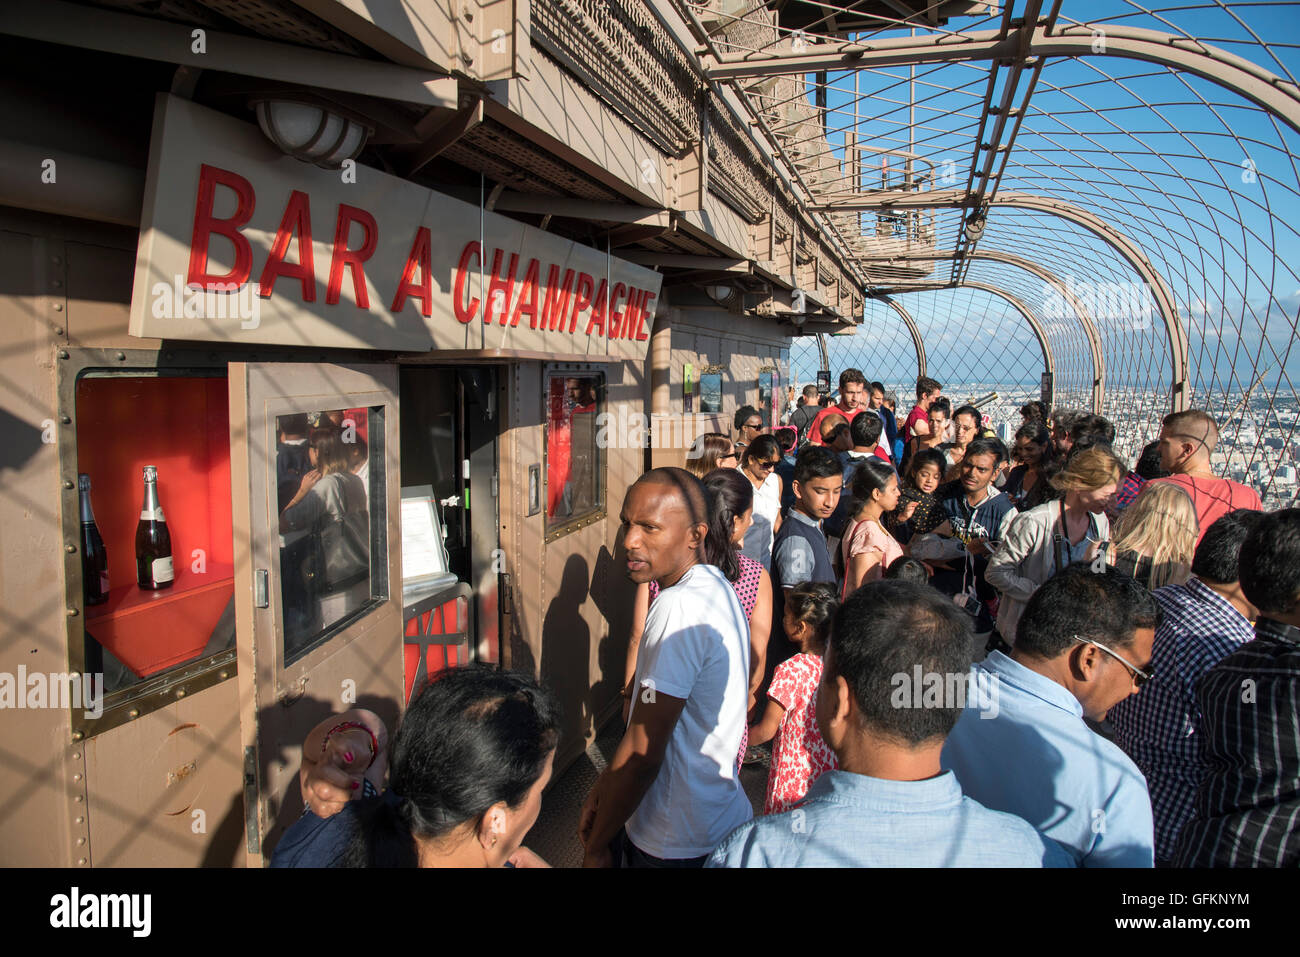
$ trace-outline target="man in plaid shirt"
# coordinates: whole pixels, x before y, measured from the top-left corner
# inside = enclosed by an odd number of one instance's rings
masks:
[[[1151,669],[1155,675],[1140,693],[1122,701],[1108,712],[1117,742],[1146,776],[1153,809],[1157,866],[1168,865],[1180,830],[1192,814],[1193,799],[1204,769],[1197,729],[1200,712],[1196,702],[1196,686],[1207,670],[1255,636],[1249,620],[1256,613],[1237,583],[1239,553],[1249,531],[1258,524],[1262,513],[1243,509],[1226,514],[1209,528],[1196,551],[1188,583],[1161,588],[1153,593],[1165,616],[1154,637]]]
[[[1241,548],[1239,575],[1243,593],[1259,611],[1254,638],[1208,671],[1198,687],[1205,772],[1194,802],[1194,814],[1180,833],[1173,860],[1179,867],[1300,867],[1300,705],[1300,509],[1291,508],[1263,515]]]

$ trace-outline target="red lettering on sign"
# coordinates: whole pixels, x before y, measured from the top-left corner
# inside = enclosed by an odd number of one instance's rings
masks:
[[[287,204],[259,281],[258,295],[266,299],[273,294],[276,279],[282,276],[300,281],[303,302],[315,302],[314,273],[314,263],[308,194],[294,189]],[[283,259],[287,253],[290,240],[296,236],[298,264],[286,264]]]
[[[627,287],[621,282],[615,284],[609,299],[607,325],[607,334],[609,338],[615,338],[619,335],[623,314],[622,309],[618,307],[619,300],[627,294]]]
[[[641,312],[640,319],[635,337],[636,341],[646,341],[649,337],[645,327],[645,320],[649,315],[653,324],[653,317],[654,311],[650,304],[658,295],[647,291],[641,303]]]
[[[600,335],[604,335],[606,318],[606,311],[608,303],[608,290],[607,281],[602,279],[593,300],[593,309],[586,328],[586,333],[589,337],[594,329],[600,329]]]
[[[575,331],[579,313],[591,307],[591,297],[594,284],[594,280],[592,276],[586,273],[579,273],[576,293],[568,330],[571,333]]]
[[[464,247],[456,269],[453,285],[453,309],[456,317],[462,324],[468,324],[477,313],[480,301],[477,297],[473,298],[466,304],[465,297],[465,282],[468,275],[468,266],[471,256],[481,260],[481,247],[479,241],[471,241]]]
[[[624,313],[624,318],[621,333],[621,339],[633,339],[637,329],[643,318],[643,303],[647,291],[639,289],[635,289],[629,292],[629,303]]]
[[[239,229],[250,221],[255,207],[254,189],[248,180],[230,171],[202,164],[197,194],[195,214],[191,240],[187,284],[207,289],[216,284],[241,285],[248,281],[251,272],[252,256],[250,243],[240,234]],[[223,236],[234,245],[234,263],[229,272],[223,275],[213,275],[208,272],[208,258],[210,238],[213,233]],[[233,190],[237,198],[236,210],[229,219],[220,219],[213,215],[215,188],[218,184]]]
[[[503,254],[502,249],[496,249],[493,256],[492,275],[489,285],[486,305],[484,310],[483,323],[491,324],[494,311],[499,307],[500,311],[499,325],[506,326],[509,316],[509,309],[519,257],[516,253],[511,253],[506,275],[499,276]]]
[[[420,299],[420,312],[426,319],[432,315],[432,279],[430,265],[431,234],[427,227],[419,227],[406,261],[390,310],[394,313],[399,313],[403,308],[408,297]],[[414,281],[414,275],[418,268],[421,277],[418,282]]]
[[[553,265],[549,268],[542,320],[542,327],[549,331],[562,330],[567,312],[575,274],[573,269],[565,269],[563,282],[557,285],[560,267]]]
[[[529,317],[529,328],[536,328],[537,321],[538,278],[540,265],[538,259],[532,258],[529,263],[523,281],[519,300],[512,315],[510,325],[517,326],[522,315],[526,313]]]
[[[331,305],[339,303],[344,268],[350,269],[355,302],[358,308],[369,309],[368,293],[363,265],[373,254],[376,248],[378,228],[374,217],[365,210],[345,204],[339,204],[329,276],[327,286],[326,303]],[[351,227],[354,222],[362,225],[363,239],[359,248],[352,250],[347,248]]]

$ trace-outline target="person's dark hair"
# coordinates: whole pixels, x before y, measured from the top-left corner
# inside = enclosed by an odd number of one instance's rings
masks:
[[[941,390],[942,386],[939,382],[929,377],[921,376],[916,381],[916,398],[919,400],[929,393]]]
[[[818,397],[818,388],[816,384],[811,383],[804,386],[802,390],[802,394],[805,398],[814,399]]]
[[[849,596],[836,613],[830,642],[835,673],[844,678],[855,700],[864,730],[914,748],[947,736],[962,713],[963,708],[923,706],[919,688],[913,689],[906,706],[898,702],[898,676],[910,682],[917,667],[925,675],[935,674],[946,685],[960,681],[963,693],[972,662],[969,618],[948,599],[929,586],[889,579],[868,583]]]
[[[792,426],[781,426],[773,429],[771,435],[775,438],[778,443],[782,454],[787,453],[795,448],[798,442],[798,429]]]
[[[1045,427],[1047,415],[1046,405],[1040,400],[1032,400],[1020,407],[1019,412],[1027,420],[1026,425],[1036,420]]]
[[[795,621],[804,621],[815,631],[817,646],[824,649],[829,638],[832,620],[839,606],[838,593],[833,584],[806,582],[797,585],[785,591],[785,607],[789,609]]]
[[[554,698],[529,675],[501,670],[489,665],[473,664],[448,670],[434,677],[408,708],[390,745],[389,793],[358,803],[358,824],[341,862],[348,867],[417,867],[418,859],[416,840],[440,839],[468,821],[476,821],[499,801],[516,808],[542,774],[546,759],[558,744],[559,712]]]
[[[1264,514],[1248,535],[1241,548],[1239,568],[1239,582],[1245,597],[1263,614],[1292,614],[1300,597],[1300,509],[1288,508]]]
[[[839,377],[839,388],[842,394],[847,384],[856,383],[861,384],[866,388],[866,381],[862,372],[855,368],[850,367],[842,371]]]
[[[854,417],[850,425],[850,433],[855,446],[872,448],[878,444],[883,427],[883,423],[879,416],[869,410],[864,410]]]
[[[307,413],[296,413],[279,417],[279,431],[282,435],[291,436],[307,436],[310,428]]]
[[[743,425],[752,417],[759,417],[761,426],[762,415],[757,409],[750,405],[744,405],[737,410],[734,417],[734,426],[737,431],[740,431]]]
[[[1022,440],[1031,442],[1041,447],[1041,456],[1038,468],[1042,472],[1049,466],[1054,455],[1054,448],[1051,438],[1051,434],[1046,427],[1042,419],[1031,419],[1020,426],[1017,430],[1014,437],[1017,441]]]
[[[895,472],[889,464],[874,456],[869,456],[857,462],[851,481],[851,492],[859,506],[871,500],[874,491],[883,491],[890,479],[895,477]]]
[[[1157,628],[1162,612],[1149,591],[1130,577],[1109,566],[1102,572],[1094,572],[1086,562],[1070,566],[1047,581],[1034,592],[1018,623],[1015,640],[1016,650],[1041,659],[1053,659],[1075,646],[1074,636],[1086,637],[1108,647],[1117,648],[1131,644],[1136,628]]]
[[[1244,542],[1262,518],[1262,513],[1249,509],[1238,509],[1223,515],[1206,530],[1195,550],[1190,572],[1203,580],[1224,586],[1238,581],[1240,552]]]
[[[968,460],[974,456],[992,454],[995,458],[995,466],[1007,460],[1007,451],[1005,445],[998,439],[994,437],[977,437],[968,444],[964,454],[964,460]]]
[[[884,579],[899,580],[922,585],[929,584],[929,574],[923,562],[917,559],[906,556],[901,556],[893,561],[886,569],[884,575]]]
[[[783,453],[777,438],[773,435],[764,433],[758,436],[745,448],[742,454],[742,464],[755,460],[760,462],[781,458]]]
[[[927,411],[930,413],[937,411],[941,411],[946,418],[952,419],[952,408],[950,400],[946,397],[941,396],[932,403]]]
[[[792,481],[802,484],[816,478],[825,478],[843,474],[843,467],[838,456],[825,446],[808,445],[801,450],[796,459]]]
[[[886,390],[882,382],[872,381],[869,385],[870,391],[878,391],[882,393],[882,399]]]
[[[1147,481],[1159,478],[1167,477],[1171,474],[1162,468],[1159,450],[1159,441],[1152,441],[1145,446],[1133,470],[1137,475]]]
[[[739,579],[740,567],[737,557],[738,550],[731,540],[734,529],[734,519],[753,508],[753,487],[750,481],[736,469],[720,468],[710,472],[702,480],[708,502],[709,526],[704,545],[704,561],[719,568],[731,583]]]
[[[1086,414],[1080,411],[1066,408],[1057,408],[1053,415],[1053,431],[1063,434],[1067,434],[1075,422],[1082,416]]]
[[[1070,425],[1069,432],[1074,446],[1087,446],[1101,444],[1113,444],[1115,433],[1115,427],[1109,420],[1099,415],[1086,413],[1081,415]]]
[[[911,457],[905,477],[906,482],[916,488],[915,475],[925,465],[933,465],[938,469],[941,480],[948,467],[946,457],[939,449],[931,448],[920,451]]]
[[[957,408],[953,413],[952,418],[955,420],[958,416],[965,415],[972,418],[978,432],[982,428],[983,418],[978,408],[969,404],[965,404]]]
[[[823,434],[822,438],[824,446],[831,446],[840,440],[843,435],[849,434],[851,439],[850,425],[846,422],[841,421],[833,426],[830,431]]]

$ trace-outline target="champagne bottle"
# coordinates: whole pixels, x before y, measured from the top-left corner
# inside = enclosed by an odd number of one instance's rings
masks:
[[[101,604],[109,598],[109,581],[106,548],[95,521],[90,496],[92,486],[90,476],[83,473],[79,475],[79,486],[81,529],[81,543],[84,601],[87,606]]]
[[[172,586],[174,577],[171,539],[157,492],[157,468],[151,465],[143,467],[144,485],[144,497],[139,523],[137,527],[135,546],[138,584],[142,589],[157,590]]]

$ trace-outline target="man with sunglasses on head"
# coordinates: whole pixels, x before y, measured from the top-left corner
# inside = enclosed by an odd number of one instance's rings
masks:
[[[1163,614],[1149,592],[1112,568],[1095,573],[1089,565],[1077,564],[1056,575],[1035,592],[1019,621],[1014,648],[1008,655],[996,650],[974,668],[965,711],[943,747],[942,766],[954,772],[964,793],[988,808],[1016,814],[1062,845],[1082,867],[1152,867],[1154,842],[1152,810],[1146,781],[1137,766],[1119,747],[1092,731],[1083,718],[1101,721],[1111,707],[1136,692],[1149,679],[1154,634]]]
[[[1205,411],[1193,409],[1167,415],[1163,420],[1158,445],[1162,468],[1172,475],[1153,481],[1177,484],[1186,491],[1194,503],[1199,523],[1198,545],[1211,525],[1226,513],[1236,509],[1262,510],[1262,504],[1255,490],[1231,480],[1215,476],[1211,470],[1210,459],[1219,438],[1218,425]]]

